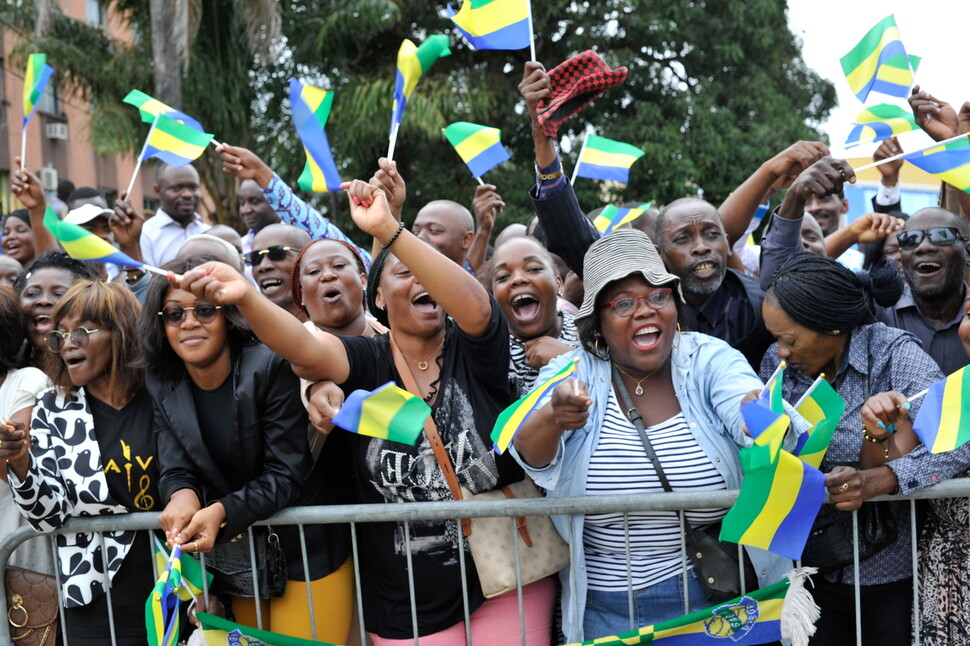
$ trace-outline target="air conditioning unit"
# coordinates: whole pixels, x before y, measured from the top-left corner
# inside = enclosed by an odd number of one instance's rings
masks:
[[[68,125],[65,123],[49,123],[45,125],[45,134],[48,139],[53,139],[68,140]]]
[[[58,182],[58,174],[56,169],[50,165],[39,169],[38,173],[42,186],[44,190],[53,192],[57,190]]]

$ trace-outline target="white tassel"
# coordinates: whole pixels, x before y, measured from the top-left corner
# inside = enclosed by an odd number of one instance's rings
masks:
[[[817,568],[803,567],[794,570],[787,575],[790,583],[789,587],[784,600],[781,619],[781,637],[791,639],[791,646],[807,646],[809,639],[816,631],[816,623],[820,616],[820,609],[815,603],[811,594],[805,587],[805,580],[817,572]]]

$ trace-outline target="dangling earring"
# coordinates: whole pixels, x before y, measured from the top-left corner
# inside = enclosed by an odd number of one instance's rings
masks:
[[[682,331],[679,322],[676,325],[676,333],[672,344],[674,348],[678,348],[680,344],[680,336]]]

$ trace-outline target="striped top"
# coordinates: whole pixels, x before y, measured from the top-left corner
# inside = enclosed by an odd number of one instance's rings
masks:
[[[615,392],[611,389],[598,442],[588,465],[586,495],[601,495],[664,491],[635,427],[621,411]],[[675,511],[632,513],[628,515],[630,543],[630,569],[633,589],[642,589],[679,574],[682,566],[680,521]],[[692,435],[682,411],[667,421],[645,428],[673,491],[726,490],[726,483]],[[624,592],[627,588],[627,562],[623,513],[588,514],[584,527],[584,545],[589,589]],[[694,526],[702,526],[717,522],[726,514],[726,509],[688,511],[685,518]]]
[[[540,369],[530,365],[526,356],[526,342],[510,334],[510,376],[516,383],[520,396],[525,395],[534,388]],[[560,333],[557,340],[574,348],[578,348],[580,344],[573,316],[560,310],[558,314],[560,319]]]

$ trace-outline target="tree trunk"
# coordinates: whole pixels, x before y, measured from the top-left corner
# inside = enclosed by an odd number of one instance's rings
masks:
[[[184,23],[187,16],[186,0],[150,0],[151,29],[154,89],[154,97],[176,109],[181,109],[182,100],[181,81],[181,63],[188,26]]]

